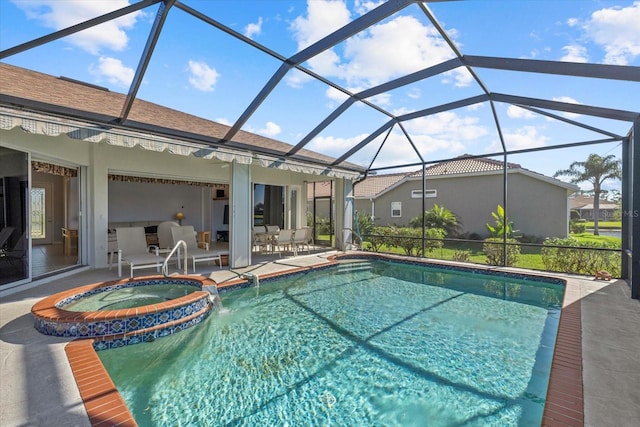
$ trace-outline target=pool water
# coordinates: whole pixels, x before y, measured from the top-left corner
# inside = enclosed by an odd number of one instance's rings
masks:
[[[97,352],[140,426],[207,426],[211,425],[274,426],[330,425],[349,426],[540,426],[564,287],[550,283],[511,279],[374,260],[353,269],[332,268],[291,277],[253,287],[221,293],[223,308],[197,327],[151,343]]]
[[[119,287],[109,290],[81,298],[74,302],[63,306],[64,310],[85,312],[89,311],[113,310],[137,307],[154,304],[173,299],[175,299],[199,290],[199,288],[192,285],[163,284],[156,284],[152,285],[145,285],[125,287]]]

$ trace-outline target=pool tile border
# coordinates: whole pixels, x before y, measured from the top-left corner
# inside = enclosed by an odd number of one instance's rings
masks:
[[[31,310],[35,319],[34,326],[40,332],[46,335],[75,338],[96,338],[95,345],[101,349],[118,346],[143,342],[135,337],[148,330],[163,331],[170,330],[175,332],[176,321],[181,320],[193,327],[193,314],[206,312],[210,310],[209,293],[199,289],[216,283],[208,278],[189,276],[174,276],[170,279],[178,284],[196,287],[200,290],[173,300],[133,308],[87,312],[67,311],[64,307],[80,298],[119,288],[125,288],[146,285],[159,285],[167,282],[163,276],[146,276],[137,278],[95,283],[54,294],[36,303]],[[196,318],[196,324],[205,317]],[[145,340],[150,341],[147,333]],[[120,341],[113,340],[120,337]]]
[[[470,268],[486,274],[495,274],[523,279],[542,280],[565,284],[565,292],[554,352],[544,412],[541,425],[545,427],[584,426],[584,409],[582,367],[582,349],[580,295],[580,289],[577,283],[535,274],[506,272],[490,268]],[[138,426],[125,403],[96,353],[92,339],[79,339],[68,344],[65,348],[70,365],[92,426],[97,427],[113,426],[132,427]],[[301,267],[283,272],[267,274],[259,278],[261,282],[305,273],[317,267],[322,269],[330,267],[340,259],[368,258],[385,259],[459,270],[470,270],[465,267],[428,261],[410,260],[376,254],[358,254],[354,255],[340,255],[329,257],[326,263],[311,267]],[[225,291],[252,285],[247,278],[240,278],[218,285],[219,290]]]

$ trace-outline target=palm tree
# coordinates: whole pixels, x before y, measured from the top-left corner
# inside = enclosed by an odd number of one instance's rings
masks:
[[[555,173],[554,177],[564,176],[570,177],[572,183],[589,182],[593,185],[594,201],[593,205],[594,227],[594,235],[599,235],[598,223],[599,219],[599,205],[603,182],[608,179],[621,179],[621,161],[616,159],[614,155],[610,155],[603,157],[596,154],[590,154],[586,161],[577,161],[572,163],[568,169],[560,170]]]

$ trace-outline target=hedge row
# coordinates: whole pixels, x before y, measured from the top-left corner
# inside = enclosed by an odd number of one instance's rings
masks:
[[[542,261],[546,270],[585,275],[593,275],[596,271],[606,270],[614,277],[621,277],[621,262],[618,244],[610,242],[582,242],[572,238],[547,238],[541,251]],[[385,227],[373,227],[372,234],[364,235],[367,245],[366,249],[376,252],[380,252],[384,246],[388,249],[397,248],[402,250],[408,256],[425,256],[422,252],[422,230],[413,228]],[[503,260],[505,255],[503,241],[499,238],[489,238],[484,240],[483,251],[488,265],[500,265],[515,266],[520,256],[521,250],[517,240],[513,239],[507,239],[506,264]],[[435,249],[443,247],[444,229],[426,229],[425,234],[425,249],[427,253],[432,253]],[[454,255],[454,259],[461,261],[468,261],[469,257],[468,251],[457,251]]]

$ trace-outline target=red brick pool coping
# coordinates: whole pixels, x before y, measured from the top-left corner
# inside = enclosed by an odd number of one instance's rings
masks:
[[[568,280],[565,292],[552,363],[543,418],[541,425],[550,427],[561,426],[584,426],[584,410],[582,364],[582,338],[580,290],[579,284]]]
[[[546,427],[577,426],[584,426],[584,404],[583,395],[581,317],[579,284],[572,281],[567,281],[552,363],[544,412],[541,425]],[[80,339],[67,344],[65,350],[89,419],[93,427],[119,426],[132,427],[137,424],[93,347],[93,339]],[[306,270],[311,267],[301,267],[290,270],[261,276],[261,280]],[[217,286],[223,288],[246,283],[245,279],[236,279]],[[313,266],[313,268],[333,264],[335,260],[331,259],[325,264]]]

